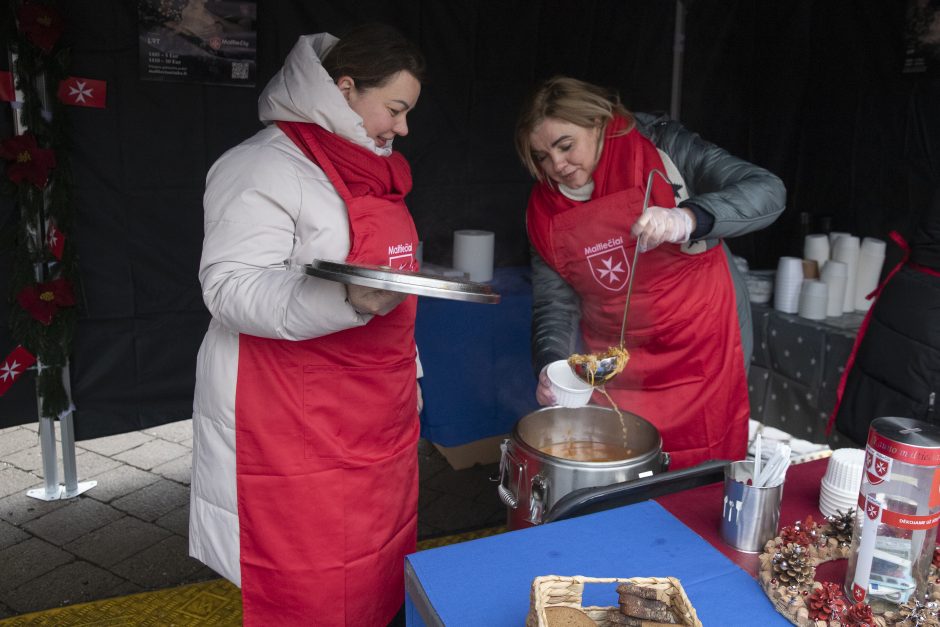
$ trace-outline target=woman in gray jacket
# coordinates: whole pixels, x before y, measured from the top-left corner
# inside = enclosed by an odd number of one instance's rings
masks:
[[[537,400],[544,405],[555,403],[544,372],[546,364],[582,351],[601,353],[619,342],[628,278],[636,270],[624,345],[631,357],[624,371],[605,386],[618,406],[648,419],[659,428],[676,469],[712,458],[740,459],[745,454],[748,410],[745,370],[752,343],[748,298],[723,239],[755,231],[771,224],[785,208],[785,190],[780,179],[768,171],[737,158],[666,118],[631,113],[607,90],[572,78],[555,76],[538,87],[527,102],[516,128],[516,147],[522,161],[537,180],[527,208],[527,228],[533,248],[533,358],[539,377]],[[666,175],[653,178],[649,207],[641,213],[648,178],[654,169]],[[641,247],[638,268],[631,268],[635,246]]]

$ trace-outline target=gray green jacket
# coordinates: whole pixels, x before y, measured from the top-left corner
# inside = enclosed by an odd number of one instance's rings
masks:
[[[763,229],[775,221],[784,210],[786,193],[782,181],[769,171],[738,158],[664,116],[635,113],[637,129],[671,159],[684,179],[689,198],[679,204],[689,207],[699,216],[703,213],[714,218],[711,228],[704,233],[699,226],[693,236],[706,242],[708,249],[721,244],[729,258],[729,266],[736,290],[738,312],[746,369],[753,349],[753,336],[748,295],[745,282],[731,259],[731,253],[722,240]],[[532,341],[533,364],[536,374],[551,361],[566,358],[579,349],[580,300],[575,290],[532,249],[531,254],[533,293]]]

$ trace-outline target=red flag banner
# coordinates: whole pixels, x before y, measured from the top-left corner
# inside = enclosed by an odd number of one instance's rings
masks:
[[[104,108],[106,100],[106,81],[70,76],[60,82],[57,94],[59,100],[68,105],[83,106],[97,108]]]
[[[7,71],[0,71],[0,101],[7,102],[11,102],[15,101],[15,94],[13,74]]]
[[[57,259],[61,261],[64,248],[65,236],[57,227],[54,220],[50,219],[46,223],[46,243],[50,251]]]
[[[0,396],[4,395],[12,385],[25,371],[30,366],[37,360],[28,350],[21,346],[17,346],[5,359],[0,365]]]

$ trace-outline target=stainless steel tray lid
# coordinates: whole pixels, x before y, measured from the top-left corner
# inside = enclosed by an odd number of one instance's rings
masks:
[[[309,275],[346,284],[350,284],[416,295],[453,300],[494,304],[500,302],[500,297],[489,285],[463,280],[457,280],[416,272],[397,270],[381,266],[346,263],[317,259],[305,266],[305,272]]]

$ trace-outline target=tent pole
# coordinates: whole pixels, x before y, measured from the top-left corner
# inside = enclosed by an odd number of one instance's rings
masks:
[[[676,8],[674,32],[672,79],[670,115],[673,120],[680,120],[682,86],[682,79],[685,35],[685,19],[686,9],[684,0],[676,0]]]

